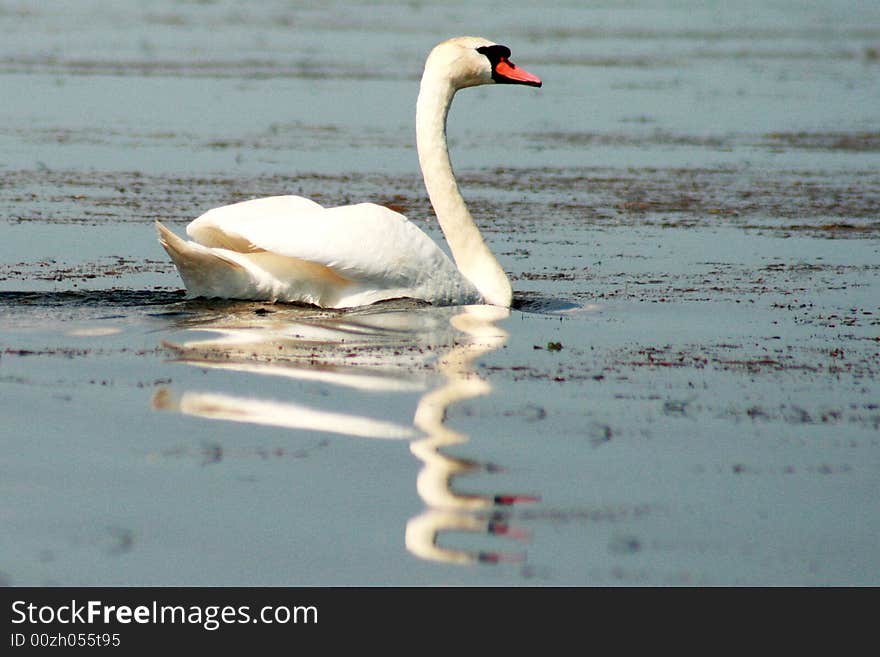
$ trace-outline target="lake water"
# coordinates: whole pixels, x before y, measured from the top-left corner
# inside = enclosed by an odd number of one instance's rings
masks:
[[[0,401],[1,582],[16,585],[880,585],[880,4],[869,2],[647,2],[487,3],[284,2],[11,0],[0,4]],[[401,210],[442,244],[419,174],[414,145],[414,106],[423,59],[436,42],[460,34],[478,34],[511,46],[514,61],[543,78],[544,88],[484,87],[460,92],[450,114],[449,141],[462,191],[515,289],[515,308],[433,307],[402,300],[342,313],[280,305],[184,299],[179,278],[155,238],[155,218],[177,230],[210,207],[263,195],[301,193],[329,206],[369,200]]]

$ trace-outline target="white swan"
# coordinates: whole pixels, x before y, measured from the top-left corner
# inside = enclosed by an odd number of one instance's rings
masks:
[[[362,306],[386,299],[408,297],[439,304],[484,303],[508,307],[513,297],[507,276],[485,243],[459,191],[450,162],[446,140],[446,117],[456,90],[482,84],[505,83],[541,86],[541,79],[509,62],[510,49],[478,37],[457,37],[437,45],[428,56],[421,82],[416,114],[417,150],[427,192],[455,260],[454,264],[428,236],[399,213],[373,203],[327,208],[300,196],[280,196],[257,199],[212,209],[187,225],[187,234],[195,241],[185,241],[156,221],[160,242],[174,261],[190,296],[196,296],[306,303],[331,308]]]

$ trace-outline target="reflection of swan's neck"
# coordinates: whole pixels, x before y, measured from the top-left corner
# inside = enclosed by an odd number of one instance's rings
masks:
[[[508,333],[494,323],[510,315],[509,309],[483,305],[464,306],[463,312],[450,318],[451,325],[466,334],[468,338],[444,356],[437,367],[448,379],[446,384],[422,396],[415,413],[414,425],[426,434],[425,438],[410,443],[411,452],[424,463],[417,480],[417,489],[421,497],[430,507],[459,510],[476,510],[520,500],[521,496],[502,496],[458,493],[452,489],[452,477],[477,469],[480,464],[449,456],[441,452],[441,448],[466,442],[468,437],[445,426],[446,411],[454,403],[489,393],[492,389],[488,382],[474,375],[474,362],[478,357],[503,345]]]
[[[449,157],[446,138],[446,118],[456,89],[447,76],[427,68],[421,82],[416,115],[417,146],[420,164],[429,197],[459,270],[478,290],[486,303],[509,307],[512,297],[511,287],[507,277],[497,260],[486,245],[459,191]]]

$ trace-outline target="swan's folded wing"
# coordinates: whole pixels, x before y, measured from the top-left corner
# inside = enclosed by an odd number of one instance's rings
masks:
[[[250,224],[272,218],[279,222],[287,218],[294,219],[307,216],[325,210],[321,205],[311,200],[300,196],[286,195],[254,199],[211,209],[187,225],[187,234],[198,243],[210,248],[222,248],[243,253],[258,250],[247,242],[243,232]]]
[[[188,234],[201,244],[246,253],[266,252],[319,264],[332,269],[341,276],[354,281],[382,281],[385,286],[395,282],[408,286],[452,265],[449,259],[431,239],[402,215],[383,206],[367,203],[325,209],[316,203],[300,197],[287,196],[253,200],[212,210],[192,222],[187,229]]]

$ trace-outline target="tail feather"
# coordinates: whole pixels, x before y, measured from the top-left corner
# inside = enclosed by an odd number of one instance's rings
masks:
[[[309,303],[327,307],[340,307],[340,299],[355,293],[356,282],[328,266],[307,260],[254,249],[244,252],[223,247],[207,246],[197,242],[184,240],[156,220],[159,242],[174,262],[190,297],[211,297],[237,299],[283,300],[293,302]],[[398,296],[406,296],[403,289]],[[375,299],[366,302],[371,304]]]
[[[183,253],[188,249],[186,241],[177,236],[160,222],[155,220],[155,226],[158,233],[160,243],[167,252],[174,257],[173,253]]]
[[[238,288],[249,279],[243,266],[211,249],[196,243],[184,240],[171,231],[157,220],[155,223],[159,238],[159,242],[169,255],[177,268],[189,294],[193,296],[224,296],[219,291]]]

